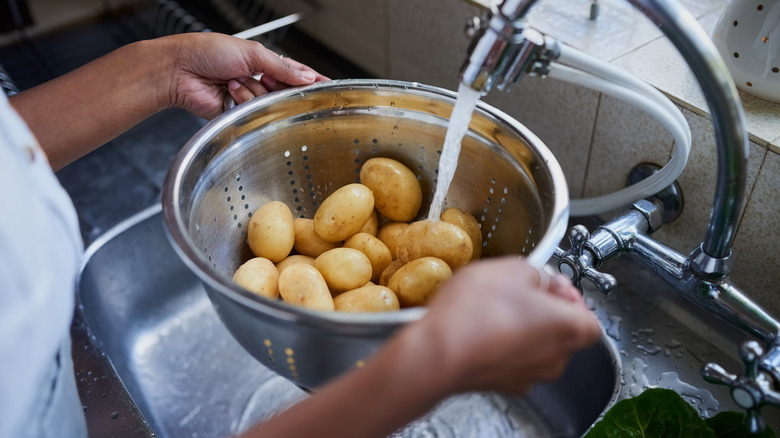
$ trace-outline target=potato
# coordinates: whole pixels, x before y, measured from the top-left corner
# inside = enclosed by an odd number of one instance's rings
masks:
[[[442,260],[435,257],[422,257],[405,264],[397,270],[388,283],[388,287],[396,293],[401,307],[408,307],[424,305],[434,296],[439,286],[452,276],[452,269]]]
[[[342,293],[333,299],[335,310],[349,312],[379,312],[399,310],[400,306],[398,298],[392,290],[384,286],[374,285],[372,284]]]
[[[339,247],[340,245],[334,242],[327,242],[320,238],[315,232],[313,226],[313,219],[297,218],[293,220],[295,233],[294,248],[297,253],[315,258],[326,251]]]
[[[466,264],[471,258],[473,250],[471,240],[467,233],[457,226],[447,222],[425,220],[412,223],[398,238],[397,258],[408,263],[419,258],[429,256],[436,257],[442,260],[454,270]]]
[[[441,213],[440,218],[443,221],[456,225],[466,232],[472,242],[472,253],[471,260],[473,260],[481,258],[482,252],[482,236],[480,227],[478,222],[474,216],[460,209],[452,207],[445,210]]]
[[[379,280],[379,285],[387,286],[390,280],[393,275],[399,268],[405,264],[405,262],[398,260],[394,260],[386,269],[382,271]]]
[[[287,205],[278,201],[271,201],[258,208],[254,213],[248,225],[247,236],[248,243],[253,254],[259,257],[264,257],[275,263],[287,257],[293,248],[295,237],[292,213]]]
[[[315,267],[304,263],[296,263],[286,267],[279,276],[279,291],[281,296],[285,302],[292,305],[305,307],[309,309],[330,311],[334,310],[334,306],[332,297],[324,278]]]
[[[236,271],[233,277],[233,281],[253,293],[257,295],[271,299],[277,299],[279,295],[277,287],[279,278],[279,274],[277,269],[271,261],[262,257],[255,257],[242,264]]]
[[[287,267],[293,264],[298,263],[302,263],[314,266],[315,258],[310,256],[295,254],[289,256],[277,263],[276,262],[276,267],[279,273],[280,274]]]
[[[403,164],[393,159],[377,157],[368,160],[361,166],[360,175],[360,182],[369,188],[374,194],[376,211],[392,221],[401,222],[411,221],[415,218],[421,206],[422,198],[422,190],[415,174]]]
[[[376,210],[373,210],[368,220],[358,232],[359,233],[366,233],[371,235],[376,236],[379,227],[379,223],[378,216]]]
[[[351,248],[335,248],[324,253],[315,259],[314,267],[321,273],[331,291],[335,295],[364,285],[371,280],[372,274],[372,266],[368,257],[359,250]]]
[[[368,257],[372,267],[372,273],[371,280],[375,282],[379,281],[380,276],[382,272],[392,261],[392,256],[389,249],[379,238],[367,233],[358,233],[345,240],[344,247],[356,249],[360,251]]]
[[[355,183],[343,186],[335,191],[325,199],[315,213],[313,221],[314,230],[318,236],[327,242],[338,242],[346,239],[360,230],[370,217],[374,209],[374,198],[370,189],[361,184]]]
[[[399,235],[411,225],[403,222],[391,222],[380,227],[377,233],[377,237],[387,246],[391,253],[393,260],[397,259],[397,254],[396,250],[397,248]]]

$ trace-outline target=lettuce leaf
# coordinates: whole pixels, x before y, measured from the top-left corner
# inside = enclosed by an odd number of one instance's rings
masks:
[[[614,405],[605,415],[585,436],[586,438],[657,437],[717,438],[715,433],[690,405],[675,392],[667,389],[657,388],[652,388],[646,390],[636,397],[622,400]]]
[[[745,415],[742,413],[729,411],[720,413],[712,418],[705,420],[708,426],[715,431],[717,438],[776,438],[777,436],[772,429],[768,427],[760,433],[755,435],[749,433],[744,426],[744,419]]]
[[[664,438],[668,437],[687,438],[776,438],[776,434],[769,428],[757,435],[751,435],[743,427],[744,414],[736,412],[724,412],[706,420],[701,418],[693,407],[674,391],[661,388],[652,388],[646,390],[638,396],[618,402],[605,414],[603,418],[590,429],[584,438]]]

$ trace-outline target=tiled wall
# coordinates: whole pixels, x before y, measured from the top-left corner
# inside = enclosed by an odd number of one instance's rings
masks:
[[[570,0],[540,0],[528,19],[535,27],[566,42],[576,41],[579,49],[620,66],[663,90],[669,90],[691,126],[693,141],[689,162],[679,180],[685,200],[682,216],[656,233],[657,239],[685,254],[699,244],[704,235],[713,199],[716,175],[716,157],[714,131],[701,94],[686,65],[657,29],[623,0],[601,1],[601,14],[596,21],[588,20],[589,2]],[[550,79],[526,78],[509,93],[493,90],[484,100],[525,124],[554,152],[566,174],[572,197],[594,196],[622,188],[627,174],[633,166],[644,161],[664,165],[670,157],[672,145],[671,136],[656,122],[641,111],[615,99],[584,88]],[[464,59],[468,42],[462,31],[466,20],[480,11],[477,7],[460,0],[364,0],[360,7],[371,11],[372,21],[361,21],[350,29],[351,37],[362,41],[353,49],[342,34],[334,47],[378,77],[421,82],[457,90],[457,74]],[[751,136],[746,202],[734,245],[736,260],[733,282],[775,316],[780,317],[780,205],[780,141],[780,105],[743,95]],[[705,29],[714,26],[724,0],[691,1],[684,2]],[[373,43],[370,55],[363,53],[369,40]],[[327,42],[328,34],[314,34]],[[322,22],[311,26],[325,28]],[[330,19],[349,20],[343,16]]]

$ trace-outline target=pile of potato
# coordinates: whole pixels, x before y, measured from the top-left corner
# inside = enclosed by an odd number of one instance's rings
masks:
[[[348,184],[335,191],[323,201],[312,219],[294,218],[288,206],[280,201],[272,201],[260,207],[252,216],[247,233],[249,247],[255,256],[239,267],[232,278],[235,282],[255,294],[272,299],[282,298],[287,303],[312,309],[363,312],[393,311],[403,307],[425,305],[435,293],[439,285],[451,277],[453,271],[481,256],[482,236],[476,218],[462,210],[451,208],[444,211],[439,221],[424,220],[412,222],[420,210],[423,192],[414,173],[400,162],[387,158],[372,158],[361,166],[359,183]]]

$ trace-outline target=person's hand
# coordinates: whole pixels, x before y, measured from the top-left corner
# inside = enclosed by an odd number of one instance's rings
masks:
[[[284,59],[258,42],[214,33],[195,33],[177,35],[161,38],[168,46],[167,53],[173,62],[173,69],[167,89],[167,95],[163,96],[171,106],[182,108],[201,117],[210,119],[220,114],[223,110],[223,105],[227,92],[238,105],[260,95],[292,86],[299,86],[329,79],[306,66],[289,58]],[[259,80],[253,77],[262,74]]]
[[[285,436],[291,438],[314,436],[348,438],[384,437],[426,412],[442,399],[460,392],[494,390],[516,393],[526,392],[534,383],[559,378],[573,352],[595,343],[602,333],[595,317],[586,307],[578,291],[561,274],[553,275],[538,271],[518,257],[504,257],[473,262],[457,271],[453,277],[441,287],[423,318],[406,326],[361,367],[344,374],[323,387],[315,389],[313,396],[248,431],[243,437]],[[343,412],[350,412],[350,420],[345,422]]]
[[[601,329],[595,316],[586,307],[578,290],[561,274],[550,275],[531,266],[517,257],[505,258],[474,262],[461,269],[442,287],[433,301],[426,316],[416,325],[411,326],[402,336],[412,336],[434,349],[439,364],[436,372],[448,380],[449,392],[481,390],[502,390],[515,393],[526,392],[534,383],[553,380],[561,376],[570,357],[576,351],[594,344],[601,337]]]

